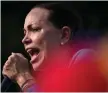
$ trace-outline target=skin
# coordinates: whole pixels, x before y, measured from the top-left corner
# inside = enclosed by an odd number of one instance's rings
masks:
[[[70,37],[70,33],[71,29],[67,26],[63,26],[63,28],[59,29],[54,26],[48,19],[49,15],[50,15],[50,11],[42,8],[33,8],[28,14],[25,19],[24,28],[24,37],[22,41],[22,42],[24,45],[25,49],[32,48],[39,48],[40,50],[40,52],[37,59],[33,63],[30,61],[32,65],[34,70],[37,71],[38,69],[42,69],[41,66],[43,63],[44,65],[44,60],[48,58],[50,56],[51,52],[51,50],[53,50],[57,48],[59,48],[63,45],[64,45],[68,42]],[[28,66],[28,61],[22,54],[18,53],[12,53],[12,55],[10,55],[3,68],[3,72],[2,73],[10,78],[10,79],[14,80],[18,81],[17,82],[20,86],[28,79],[33,78],[31,74],[30,75],[30,70]],[[17,65],[12,65],[14,64],[19,64]],[[32,57],[31,55],[31,59],[32,61]]]
[[[59,29],[55,28],[52,23],[48,21],[49,12],[48,10],[44,10],[37,8],[38,9],[33,9],[27,16],[25,20],[24,29],[25,36],[23,40],[22,41],[23,45],[24,44],[25,49],[30,48],[37,48],[37,46],[40,50],[41,54],[39,55],[39,59],[37,61],[39,62],[34,62],[36,63],[32,64],[34,70],[36,70],[43,61],[46,57],[47,58],[49,51],[53,48],[54,50],[54,46],[59,47],[60,43],[61,38],[60,40],[61,35],[60,37],[60,33]],[[31,26],[31,28],[28,27]],[[29,42],[29,43],[26,42],[30,41]],[[42,12],[39,12],[40,11]]]

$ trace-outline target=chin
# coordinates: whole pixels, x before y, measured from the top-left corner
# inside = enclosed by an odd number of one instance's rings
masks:
[[[34,70],[35,71],[39,71],[43,70],[44,65],[43,67],[44,59],[43,57],[42,59],[37,62],[32,64],[32,66]]]

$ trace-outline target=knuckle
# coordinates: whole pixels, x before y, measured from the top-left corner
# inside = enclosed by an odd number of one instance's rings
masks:
[[[4,67],[8,65],[9,64],[9,60],[7,60],[4,65]]]
[[[18,57],[15,55],[17,54],[12,54],[11,57],[12,58]]]
[[[8,57],[8,61],[10,61],[15,57],[12,55]]]
[[[5,64],[8,65],[11,63],[12,63],[12,58],[9,58],[6,62]]]
[[[17,61],[16,60],[18,57],[17,56],[13,54],[13,55],[10,56],[8,60],[11,62]]]
[[[8,66],[7,64],[3,66],[3,70],[5,70],[9,67]]]
[[[6,63],[9,63],[12,59],[13,58],[9,57]]]
[[[17,54],[21,59],[26,60],[28,60],[23,56],[25,55],[20,54],[22,53],[17,53]]]

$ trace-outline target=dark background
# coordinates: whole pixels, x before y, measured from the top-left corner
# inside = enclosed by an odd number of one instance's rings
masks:
[[[22,44],[21,41],[23,37],[23,27],[24,19],[26,15],[34,5],[41,3],[47,3],[51,1],[1,1],[1,70],[2,72],[2,67],[5,62],[10,54],[12,53],[10,52],[19,52],[23,53],[27,58],[28,56],[25,52]],[[106,1],[102,2],[102,1],[67,1],[62,1],[62,5],[63,3],[64,7],[66,7],[71,10],[73,9],[77,10],[78,14],[78,15],[82,21],[82,26],[83,28],[79,31],[77,33],[76,38],[79,37],[85,40],[88,39],[97,40],[107,32],[107,31],[103,29],[105,29],[107,28],[108,20],[108,2]],[[8,91],[17,91],[13,83],[12,90],[11,89]],[[3,75],[2,78],[3,80]],[[60,1],[59,3],[61,3]]]

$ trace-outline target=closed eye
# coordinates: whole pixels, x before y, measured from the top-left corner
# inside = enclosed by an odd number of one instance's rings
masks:
[[[38,27],[35,26],[29,25],[28,24],[27,29],[26,31],[23,27],[24,34],[25,36],[27,31],[37,32],[41,30],[41,27],[36,26]]]
[[[31,31],[40,31],[41,29],[41,27],[32,25],[28,25],[28,30]]]
[[[39,27],[35,27],[37,28],[31,28],[30,32],[31,31],[40,31],[42,29]]]

